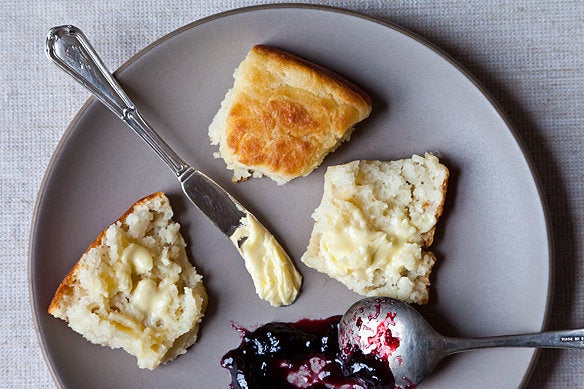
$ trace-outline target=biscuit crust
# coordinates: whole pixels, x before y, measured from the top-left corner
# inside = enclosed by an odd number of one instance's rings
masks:
[[[236,71],[234,87],[228,93],[222,107],[223,112],[218,113],[210,129],[212,144],[219,144],[221,157],[226,160],[228,168],[254,172],[258,175],[267,175],[281,183],[310,173],[319,165],[327,154],[335,149],[342,141],[347,140],[354,125],[369,116],[371,109],[371,98],[356,86],[328,69],[275,47],[255,45]]]

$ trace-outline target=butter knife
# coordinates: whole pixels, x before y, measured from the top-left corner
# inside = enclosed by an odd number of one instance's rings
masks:
[[[228,237],[232,236],[245,218],[251,215],[236,199],[205,174],[196,169],[186,162],[175,152],[170,148],[141,115],[125,92],[106,67],[88,40],[80,29],[74,26],[68,25],[51,28],[48,34],[46,44],[46,51],[49,58],[89,90],[92,94],[130,127],[150,146],[167,165],[180,181],[183,191],[190,201],[196,206]],[[241,241],[235,244],[241,245]]]

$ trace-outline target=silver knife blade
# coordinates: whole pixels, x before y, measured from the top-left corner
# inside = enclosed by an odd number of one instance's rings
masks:
[[[237,228],[241,225],[242,219],[246,218],[248,213],[238,201],[231,195],[213,180],[203,173],[191,167],[179,177],[183,191],[192,203],[196,206],[224,233],[228,236],[232,236]]]

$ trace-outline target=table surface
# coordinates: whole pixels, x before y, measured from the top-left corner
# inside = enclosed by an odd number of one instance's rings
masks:
[[[584,231],[584,162],[581,157],[584,140],[584,2],[577,0],[500,0],[368,1],[346,0],[342,1],[312,1],[308,3],[341,7],[398,24],[433,42],[474,74],[499,102],[514,124],[541,181],[552,227],[555,260],[554,297],[548,329],[584,328],[584,249],[578,242]],[[44,57],[44,40],[49,27],[71,23],[84,29],[111,69],[115,69],[148,44],[188,23],[219,12],[268,2],[242,0],[212,1],[112,0],[92,1],[34,0],[25,2],[9,0],[0,3],[0,94],[0,206],[4,221],[0,225],[0,302],[4,309],[0,310],[0,365],[3,373],[0,388],[50,388],[55,386],[41,353],[31,316],[27,271],[29,231],[38,189],[54,149],[76,113],[88,97],[88,93],[70,80]],[[537,388],[584,387],[584,354],[577,350],[543,350],[527,387]]]

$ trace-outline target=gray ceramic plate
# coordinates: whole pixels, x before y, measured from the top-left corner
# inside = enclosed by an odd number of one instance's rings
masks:
[[[482,88],[464,71],[433,46],[399,27],[344,11],[311,7],[279,6],[242,9],[201,20],[170,34],[139,53],[116,73],[144,113],[179,154],[216,179],[259,216],[283,242],[305,277],[303,291],[296,303],[287,308],[274,308],[257,298],[241,260],[231,243],[196,209],[183,198],[176,179],[138,137],[101,105],[91,99],[75,118],[54,155],[40,191],[32,229],[30,275],[33,310],[42,348],[57,384],[67,388],[179,387],[227,388],[229,375],[219,364],[221,356],[240,342],[230,323],[249,326],[272,321],[294,321],[304,318],[322,318],[341,313],[360,297],[336,282],[304,266],[298,260],[306,247],[312,226],[310,215],[320,201],[325,166],[357,159],[396,159],[427,151],[438,152],[452,173],[445,214],[440,223],[434,249],[440,259],[432,276],[432,302],[421,310],[438,329],[448,335],[478,336],[541,330],[546,318],[551,275],[548,229],[540,195],[531,168],[507,120]],[[138,370],[134,358],[121,351],[93,345],[45,312],[58,283],[94,238],[137,199],[160,189],[169,195],[194,262],[204,277],[211,298],[198,343],[179,359],[154,371]],[[206,130],[232,80],[232,72],[252,45],[259,43],[276,45],[335,70],[364,88],[374,99],[373,115],[359,126],[351,141],[326,159],[324,165],[309,176],[279,187],[267,179],[255,179],[235,185],[221,160],[213,159]],[[442,363],[423,387],[517,387],[526,379],[536,355],[531,349],[482,350],[454,356]]]

